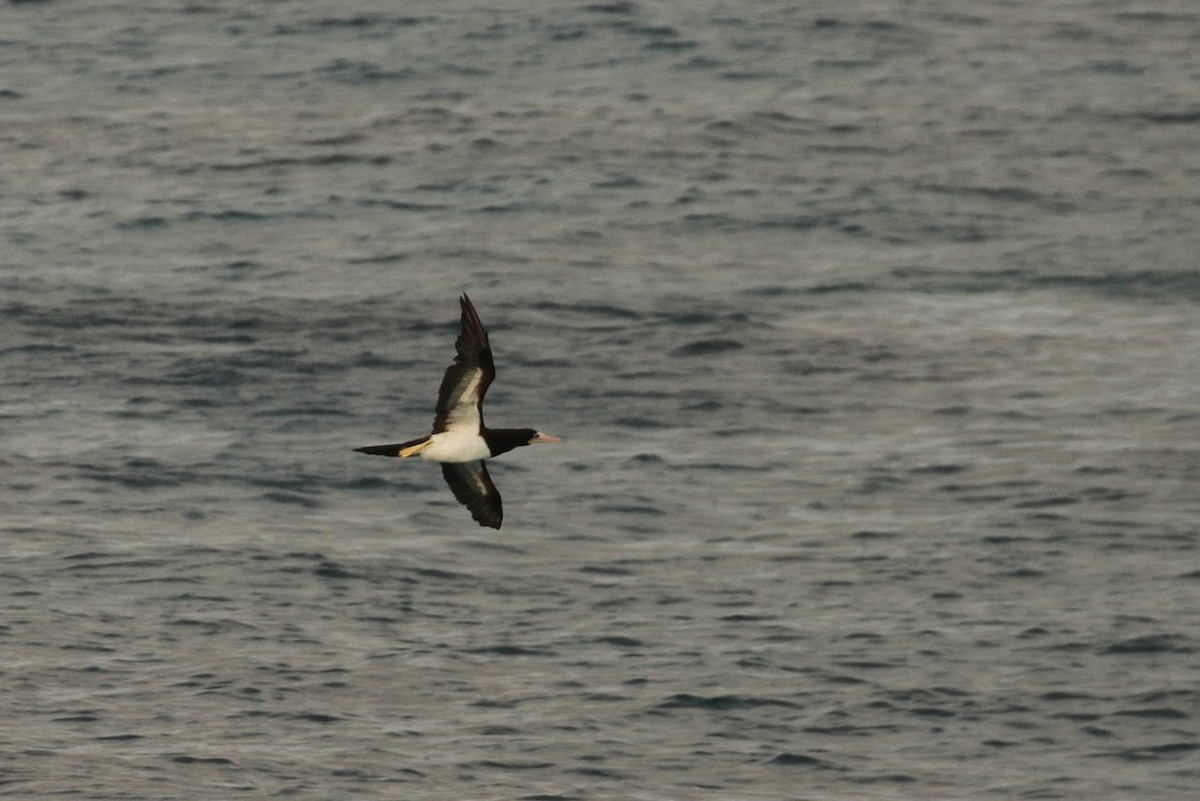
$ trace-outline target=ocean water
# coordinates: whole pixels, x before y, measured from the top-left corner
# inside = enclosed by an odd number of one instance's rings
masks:
[[[0,9],[0,591],[0,794],[23,799],[929,799],[1180,799],[1194,794],[1200,772],[1200,12],[1192,2],[655,2],[153,2],[12,2]],[[442,371],[452,358],[459,292],[469,291],[490,331],[498,368],[487,421],[566,435],[568,444],[514,451],[492,465],[507,517],[499,533],[475,526],[431,465],[363,457],[351,448],[425,434]]]

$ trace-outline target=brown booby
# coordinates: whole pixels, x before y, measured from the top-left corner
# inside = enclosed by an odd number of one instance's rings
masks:
[[[368,454],[405,458],[416,457],[440,463],[444,477],[458,501],[468,508],[479,525],[499,529],[502,521],[501,498],[485,467],[484,460],[525,445],[560,442],[565,440],[530,429],[491,429],[484,425],[482,407],[485,394],[496,374],[487,332],[466,293],[461,296],[461,331],[456,342],[457,355],[446,371],[440,386],[432,434],[402,443],[361,447],[354,450]]]

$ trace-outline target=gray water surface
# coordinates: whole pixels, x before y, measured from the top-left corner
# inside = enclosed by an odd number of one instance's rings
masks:
[[[1200,765],[1200,264],[1200,13],[1193,4],[874,2],[333,3],[8,3],[0,16],[0,604],[0,792],[24,799],[667,799],[1189,798]],[[363,457],[351,448],[426,434],[441,373],[452,357],[460,291],[469,291],[490,331],[499,371],[486,410],[490,425],[539,427],[570,442],[508,453],[490,468],[506,504],[500,533],[476,527],[431,465]]]

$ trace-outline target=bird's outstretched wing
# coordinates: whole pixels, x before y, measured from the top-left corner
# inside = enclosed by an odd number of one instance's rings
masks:
[[[456,429],[478,431],[482,423],[482,403],[488,387],[495,376],[494,362],[487,334],[472,303],[464,292],[460,300],[462,310],[461,331],[456,342],[457,355],[453,363],[446,371],[439,390],[433,433]]]
[[[468,508],[474,518],[480,525],[497,529],[501,528],[502,516],[501,497],[490,477],[482,460],[466,462],[441,464],[443,474],[446,481],[458,501]]]

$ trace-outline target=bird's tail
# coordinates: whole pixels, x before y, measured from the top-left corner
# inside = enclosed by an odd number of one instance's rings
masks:
[[[420,444],[427,440],[430,437],[426,436],[401,443],[367,446],[354,449],[357,452],[373,455],[378,455],[392,457],[398,457],[403,449]]]

